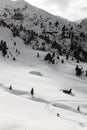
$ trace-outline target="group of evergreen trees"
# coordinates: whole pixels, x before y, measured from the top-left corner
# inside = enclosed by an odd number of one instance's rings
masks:
[[[54,60],[55,54],[56,53],[50,54],[52,53],[47,53],[47,54],[44,59],[46,62],[47,60],[49,64],[50,63],[55,64],[55,58]]]
[[[69,51],[73,57],[74,57],[78,60],[80,61],[87,62],[87,52],[84,48],[83,50],[83,46],[82,43],[86,43],[86,37],[85,33],[81,31],[81,32],[76,33],[73,27],[74,26],[68,27],[65,26],[65,24],[62,28],[61,39],[63,42],[65,40],[66,42],[66,39],[70,39],[70,47],[66,46],[69,48]],[[62,48],[64,48],[63,45]]]
[[[77,65],[75,69],[77,77],[78,76],[82,76],[80,75],[85,74],[86,77],[87,75],[87,69],[85,72],[83,68],[84,67],[80,67]]]
[[[35,41],[36,40],[38,41],[37,45],[39,43],[38,39],[40,38],[40,39],[44,40],[45,44],[47,44],[49,46],[49,50],[52,49],[56,49],[59,53],[61,55],[67,55],[67,53],[69,53],[78,60],[80,61],[87,62],[87,52],[80,43],[86,43],[86,34],[83,32],[81,24],[76,27],[77,29],[77,33],[74,26],[72,24],[68,25],[64,25],[64,23],[62,27],[61,28],[59,21],[55,21],[54,24],[48,17],[45,21],[49,23],[46,25],[44,22],[44,20],[41,15],[40,18],[39,23],[35,14],[36,19],[35,17],[34,21],[35,20],[32,24],[34,24],[35,21],[37,21],[40,26],[36,25],[34,25],[40,27],[42,32],[40,34],[36,32],[37,31],[29,28],[26,28],[21,21],[20,24],[8,23],[7,24],[5,19],[1,19],[0,24],[0,26],[3,26],[9,28],[12,32],[14,37],[18,36],[19,37],[25,41],[23,42],[27,45],[31,43],[31,41]],[[19,18],[23,18],[24,17],[22,13],[18,13],[19,9],[15,9],[17,10],[14,10],[14,18],[21,17]],[[64,41],[65,43],[67,38],[68,39],[70,40],[70,45],[68,46],[67,44],[67,46],[61,43]],[[39,47],[38,45],[37,49],[44,51],[46,50],[46,47],[42,45],[42,47]],[[3,49],[3,56],[7,55],[6,54],[6,49]],[[22,32],[25,34],[24,37],[23,37],[19,34]],[[62,29],[60,30],[61,34],[58,34],[58,28]],[[48,24],[50,29],[46,29],[47,26]],[[33,50],[34,48],[36,49],[33,44],[33,42],[32,42]],[[54,31],[53,29],[52,27],[54,27]],[[79,29],[80,27],[80,31],[78,31]],[[56,37],[58,37],[58,41],[57,39]],[[17,20],[19,19],[14,19]],[[55,32],[56,30],[56,34]],[[68,57],[67,58],[68,60]]]

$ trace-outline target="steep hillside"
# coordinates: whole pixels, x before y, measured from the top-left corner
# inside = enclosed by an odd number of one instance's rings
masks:
[[[23,40],[22,40],[18,37],[13,37],[12,32],[8,29],[4,27],[0,27],[0,40],[6,41],[7,48],[10,48],[7,50],[7,54],[5,57],[9,56],[9,58],[5,58],[0,55],[0,105],[1,103],[0,112],[0,117],[1,115],[0,124],[0,130],[29,130],[27,129],[36,130],[59,130],[57,129],[66,130],[70,130],[77,129],[82,130],[82,129],[86,130],[87,128],[87,78],[85,75],[85,70],[87,70],[87,65],[84,63],[78,63],[79,67],[83,66],[84,72],[81,76],[76,76],[75,71],[76,65],[77,65],[76,61],[66,60],[64,56],[60,56],[60,59],[58,59],[58,63],[54,65],[50,64],[43,60],[47,52],[45,52],[34,50],[28,46],[25,45]],[[63,90],[70,90],[71,87],[73,89],[72,90],[71,94],[64,93]],[[32,87],[34,90],[34,94],[32,97],[31,92]],[[20,50],[20,55],[17,54],[16,49]],[[14,55],[16,59],[14,62],[13,59]],[[61,60],[64,60],[64,63],[61,63]],[[37,53],[39,53],[39,57],[37,57]],[[16,44],[14,47],[14,42],[16,42]]]
[[[54,16],[46,12],[35,7],[30,5],[22,0],[13,2],[9,0],[3,0],[3,2],[0,1],[1,8],[0,9],[0,118],[0,130],[72,130],[76,129],[81,130],[87,130],[87,64],[79,61],[87,61],[86,57],[87,52],[86,26],[85,27],[81,24],[73,23],[59,17]]]
[[[17,36],[24,40],[25,44],[31,44],[33,49],[47,50],[51,50],[51,48],[57,49],[57,51],[59,50],[58,46],[61,46],[62,42],[61,37],[62,29],[64,25],[68,26],[69,22],[68,21],[63,19],[59,17],[59,18],[48,13],[44,11],[30,5],[23,1],[21,1],[13,2],[8,0],[5,5],[4,3],[4,8],[1,9],[1,13],[0,18],[1,20],[0,25],[8,28],[13,32],[13,36],[15,37]],[[70,25],[71,26],[72,22]],[[5,1],[4,2],[5,4]]]
[[[33,49],[38,49],[44,51],[49,51],[54,52],[60,55],[66,55],[75,57],[78,60],[86,62],[87,60],[87,35],[86,26],[84,29],[83,23],[79,24],[72,22],[70,22],[60,17],[57,17],[50,14],[44,11],[33,6],[22,0],[23,1],[17,0],[19,1],[11,1],[7,0],[9,1],[6,2],[5,4],[5,0],[0,12],[0,26],[6,27],[12,31],[14,37],[18,36],[20,38],[24,41],[24,44],[29,45],[31,45]]]

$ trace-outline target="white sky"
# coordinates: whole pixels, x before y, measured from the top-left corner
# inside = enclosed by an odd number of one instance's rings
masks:
[[[86,17],[87,15],[87,0],[26,0],[26,1],[35,6],[45,10],[55,15],[61,16],[66,18],[70,20],[78,20]]]

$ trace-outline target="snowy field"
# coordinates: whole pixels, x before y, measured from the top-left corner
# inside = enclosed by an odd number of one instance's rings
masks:
[[[7,46],[9,47],[8,53],[9,59],[7,58],[3,58],[1,52],[0,53],[0,130],[59,130],[71,130],[75,129],[82,130],[87,130],[87,77],[84,76],[80,77],[76,77],[75,74],[75,68],[77,63],[70,60],[71,61],[66,61],[66,59],[64,64],[61,63],[61,59],[65,59],[62,56],[58,62],[58,64],[54,65],[49,64],[43,61],[44,57],[46,54],[46,52],[39,52],[40,56],[41,57],[37,58],[37,51],[33,50],[28,46],[24,45],[22,40],[18,38],[13,38],[12,34],[9,30],[2,27],[0,29],[0,40],[2,39],[7,42]],[[69,89],[72,88],[72,93],[71,95],[63,93],[61,89]],[[9,52],[10,50],[13,56],[14,55],[17,60],[15,61],[12,60],[12,56],[11,58]],[[34,90],[34,94],[35,93],[33,97],[30,95],[30,91],[33,86]],[[79,65],[84,67],[86,71],[87,68],[87,64],[82,64],[80,63]],[[16,49],[20,50],[20,55],[18,55],[15,51]],[[9,90],[10,85],[12,85],[13,90]],[[76,111],[78,106],[80,106],[80,111]],[[17,44],[15,48],[13,44],[15,41]]]

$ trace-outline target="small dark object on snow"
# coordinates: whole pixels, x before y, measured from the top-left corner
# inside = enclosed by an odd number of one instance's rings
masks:
[[[38,52],[37,55],[38,59],[40,56]]]
[[[12,90],[12,85],[10,85],[9,89]]]
[[[58,55],[57,58],[58,59],[60,59]]]
[[[17,60],[15,59],[17,58],[13,57],[13,61]]]
[[[57,112],[57,116],[60,116],[59,112],[58,114]]]
[[[30,92],[33,97],[34,94],[34,89],[32,88]]]
[[[63,92],[67,94],[71,94],[72,90],[72,89],[68,90],[63,90]]]
[[[73,57],[71,60],[72,61],[74,61]]]
[[[6,57],[9,58],[9,56]]]
[[[20,55],[20,51],[18,51],[19,56]]]
[[[85,76],[87,76],[87,70],[84,72],[86,72]]]
[[[80,107],[78,105],[77,109],[78,113],[80,111]]]
[[[64,63],[64,59],[63,60],[62,58],[61,63]]]
[[[52,105],[55,107],[56,107],[56,104]]]

